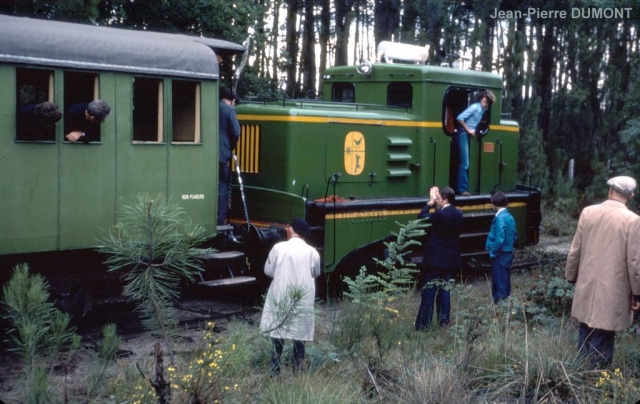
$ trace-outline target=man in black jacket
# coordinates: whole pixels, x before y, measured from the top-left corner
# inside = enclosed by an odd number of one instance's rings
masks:
[[[100,142],[100,125],[110,113],[110,108],[106,102],[102,100],[94,100],[88,103],[78,103],[70,105],[66,110],[64,115],[65,137],[67,141],[74,142],[80,141],[84,143],[95,142]]]
[[[218,210],[217,225],[223,225],[227,218],[229,198],[231,170],[229,165],[233,150],[236,146],[241,134],[241,129],[236,116],[235,106],[238,99],[237,93],[226,89],[221,91],[221,98],[219,104],[219,167]]]
[[[446,186],[439,189],[433,186],[430,190],[430,200],[417,217],[421,219],[426,218],[432,225],[429,238],[425,248],[421,269],[424,282],[421,304],[415,323],[416,330],[421,331],[426,329],[431,325],[435,299],[438,321],[441,326],[449,325],[450,315],[450,287],[449,282],[453,277],[454,271],[460,268],[462,264],[459,246],[459,238],[461,231],[463,216],[462,212],[454,207],[455,197],[455,191],[451,188]],[[438,207],[434,212],[429,213],[434,206]]]

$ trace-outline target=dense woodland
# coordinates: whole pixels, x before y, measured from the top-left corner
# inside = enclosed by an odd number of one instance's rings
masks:
[[[375,45],[382,39],[430,46],[429,63],[439,64],[453,54],[469,56],[464,68],[498,72],[504,77],[503,112],[509,114],[521,124],[520,177],[540,187],[557,200],[588,201],[602,197],[603,179],[613,174],[627,174],[640,177],[640,117],[639,86],[640,0],[562,0],[550,2],[541,0],[286,0],[238,0],[231,2],[216,0],[36,0],[26,1],[0,2],[0,12],[4,13],[132,28],[192,33],[241,43],[252,33],[251,59],[237,88],[240,96],[317,97],[325,67],[375,59]],[[618,9],[624,14],[610,18],[590,16],[589,10]],[[573,185],[567,182],[566,169],[570,158],[575,159],[576,175]],[[223,62],[223,77],[229,78],[237,61],[230,57]],[[539,11],[566,10],[567,18],[546,18]],[[579,18],[570,18],[574,8],[583,13]],[[495,18],[497,10],[512,18]],[[584,198],[578,200],[571,189],[577,189]]]

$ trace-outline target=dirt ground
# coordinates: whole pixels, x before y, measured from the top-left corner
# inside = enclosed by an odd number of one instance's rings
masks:
[[[239,315],[251,317],[256,315],[256,311],[252,309],[256,306],[225,301],[217,301],[202,299],[192,301],[185,304],[190,309],[195,309],[195,311],[181,310],[180,315],[181,320],[190,322],[193,326],[182,334],[186,342],[182,349],[189,349],[189,342],[196,343],[202,335],[202,327],[198,327],[198,322],[202,323],[206,317],[199,312],[216,312],[216,329],[224,331],[226,319]],[[19,379],[20,359],[15,353],[9,352],[5,333],[0,332],[0,394],[0,404],[21,404],[20,388],[17,384]],[[96,328],[86,323],[78,328],[83,337],[82,347],[78,350],[67,375],[62,377],[62,372],[56,372],[57,377],[62,380],[81,380],[83,375],[86,371],[87,361],[95,351],[98,341]],[[145,332],[124,333],[118,355],[131,361],[141,363],[148,360],[158,339]],[[573,237],[559,237],[541,236],[538,248],[549,253],[567,254]],[[134,320],[107,307],[102,316],[129,322]],[[0,327],[7,327],[3,322]],[[127,328],[118,326],[119,330]]]
[[[201,338],[205,321],[210,318],[204,312],[215,312],[215,330],[222,333],[229,318],[240,316],[247,318],[254,316],[256,311],[250,306],[226,301],[218,301],[198,299],[182,303],[187,310],[179,310],[179,317],[182,322],[188,322],[188,328],[181,333],[184,342],[180,344],[180,350],[190,351]],[[76,388],[74,381],[83,380],[88,371],[90,357],[94,359],[100,335],[98,327],[85,322],[78,325],[78,332],[82,337],[81,347],[77,350],[65,371],[54,366],[53,378],[71,389]],[[22,388],[18,383],[20,379],[21,360],[17,354],[9,351],[10,346],[6,343],[7,336],[2,331],[0,345],[0,404],[20,404],[24,402],[21,397]],[[122,340],[117,356],[133,363],[144,363],[149,361],[155,345],[159,340],[147,332],[139,331],[134,333],[130,331],[123,335],[118,331],[121,336]],[[123,321],[131,322],[134,317],[129,314],[120,315]],[[117,308],[108,313],[109,318],[118,316],[118,311],[123,308]],[[117,324],[119,330],[127,328],[125,323],[122,328]],[[97,307],[98,312],[101,308]]]

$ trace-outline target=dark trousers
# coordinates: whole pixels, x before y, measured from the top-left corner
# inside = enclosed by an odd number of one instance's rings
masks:
[[[495,303],[510,296],[511,292],[510,269],[513,259],[513,252],[499,252],[496,256],[492,258],[492,296]]]
[[[421,303],[415,323],[415,329],[420,331],[426,329],[430,326],[432,321],[435,301],[438,322],[442,326],[449,324],[451,307],[450,302],[450,297],[449,282],[453,277],[453,269],[447,269],[435,267],[424,267],[422,271],[424,286],[421,293]]]
[[[604,330],[589,327],[584,323],[580,323],[578,349],[579,353],[587,357],[591,365],[595,368],[606,368],[612,363],[614,351],[614,347],[615,331]]]
[[[223,225],[227,218],[228,207],[229,203],[230,181],[231,177],[231,173],[229,165],[225,163],[219,163],[219,176],[218,199],[218,208],[217,225]]]
[[[270,366],[272,374],[276,375],[280,375],[280,359],[283,351],[284,343],[284,339],[272,338],[273,343],[274,347],[272,354]],[[304,341],[293,340],[294,367],[293,368],[294,372],[298,372],[302,370],[302,365],[305,354],[305,345]]]

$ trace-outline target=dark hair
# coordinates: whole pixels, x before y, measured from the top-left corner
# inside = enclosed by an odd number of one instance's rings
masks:
[[[491,194],[490,200],[493,205],[500,207],[506,207],[508,202],[508,201],[506,197],[503,192],[499,191],[497,191]]]
[[[235,92],[229,89],[223,89],[220,93],[220,99],[226,99],[230,101],[236,100],[239,101],[239,98]]]
[[[60,120],[62,116],[62,114],[58,107],[54,104],[50,102],[42,102],[35,107],[34,111],[34,115],[45,124],[54,124]]]
[[[439,189],[439,191],[441,198],[446,199],[450,204],[454,204],[455,200],[455,192],[452,188],[448,186],[444,186]]]
[[[487,90],[482,92],[480,97],[479,100],[481,100],[484,98],[486,98],[489,105],[493,105],[495,102],[496,97],[495,96],[492,91]]]
[[[92,116],[98,119],[103,119],[108,116],[110,112],[110,108],[106,102],[102,100],[94,100],[89,103],[87,110],[90,116]]]

